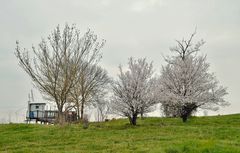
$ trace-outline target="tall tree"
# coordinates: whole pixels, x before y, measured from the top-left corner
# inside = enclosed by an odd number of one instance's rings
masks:
[[[121,66],[119,67],[120,73],[118,76],[118,80],[116,80],[113,84],[113,95],[111,104],[114,112],[120,115],[125,116],[129,118],[130,124],[135,125],[137,120],[138,115],[142,113],[146,113],[152,110],[153,109],[149,109],[154,106],[157,102],[156,97],[154,94],[153,89],[154,91],[155,82],[153,78],[153,68],[152,63],[147,63],[146,59],[141,59],[135,60],[132,58],[130,58],[128,64],[128,70],[124,73]]]
[[[64,109],[67,103],[72,89],[79,81],[78,74],[79,74],[79,70],[82,65],[83,61],[94,56],[102,47],[105,41],[97,42],[97,37],[90,30],[86,32],[83,36],[80,35],[80,31],[74,25],[70,26],[66,24],[62,32],[58,25],[54,30],[49,36],[47,40],[43,39],[39,44],[38,48],[32,47],[33,57],[29,56],[30,52],[26,49],[22,50],[19,46],[18,41],[15,54],[19,61],[20,65],[24,70],[30,77],[35,85],[39,90],[45,99],[52,101],[57,105],[59,117],[58,120],[60,123],[64,123]]]
[[[164,110],[172,115],[176,115],[182,118],[183,122],[186,122],[189,116],[199,108],[215,110],[219,107],[216,106],[224,106],[229,104],[224,100],[224,96],[227,94],[226,87],[220,86],[214,74],[209,72],[209,68],[210,64],[206,62],[206,56],[198,55],[200,48],[204,43],[204,41],[200,41],[195,44],[192,43],[192,40],[195,34],[194,32],[188,40],[177,41],[177,46],[170,49],[174,54],[174,55],[166,58],[167,65],[162,67],[162,73],[160,79],[160,90],[161,96],[160,100],[164,108],[168,110]]]

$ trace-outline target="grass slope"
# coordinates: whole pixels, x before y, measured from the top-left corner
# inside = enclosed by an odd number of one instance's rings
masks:
[[[219,116],[207,117],[193,117],[186,123],[182,123],[180,119],[172,118],[145,118],[144,120],[138,119],[138,126],[133,127],[128,124],[128,120],[123,119],[102,123],[91,123],[89,129],[83,129],[81,125],[67,125],[63,127],[50,125],[36,125],[18,124],[0,125],[0,152],[21,152],[25,153],[30,152],[66,152],[70,153],[77,152],[138,152],[145,153],[154,152],[159,153],[163,152],[170,153],[178,153],[182,152],[187,153],[240,153],[240,114],[234,115]]]

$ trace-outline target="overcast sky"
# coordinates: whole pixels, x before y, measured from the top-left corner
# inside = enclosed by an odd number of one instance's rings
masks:
[[[227,114],[240,112],[240,70],[240,1],[238,0],[169,0],[67,0],[6,0],[0,0],[0,35],[0,122],[7,121],[11,116],[11,120],[18,120],[17,116],[24,116],[25,110],[27,106],[28,94],[33,87],[29,78],[19,66],[14,55],[15,44],[16,40],[20,41],[22,47],[31,49],[31,45],[37,45],[41,38],[46,38],[56,25],[60,24],[63,27],[66,22],[70,24],[75,23],[80,30],[84,32],[89,28],[93,30],[100,38],[106,39],[107,43],[103,49],[103,58],[101,63],[108,71],[110,76],[114,77],[117,73],[119,64],[125,65],[129,56],[138,57],[147,57],[148,61],[154,61],[155,71],[160,72],[161,65],[165,64],[161,55],[169,55],[169,47],[175,46],[175,40],[189,37],[197,26],[197,34],[194,40],[204,39],[206,43],[202,49],[202,54],[207,54],[207,59],[211,66],[211,71],[215,73],[221,84],[228,87],[229,94],[226,98],[232,105],[211,114]],[[35,98],[38,101],[42,101],[40,95]],[[35,88],[34,93],[38,95]]]

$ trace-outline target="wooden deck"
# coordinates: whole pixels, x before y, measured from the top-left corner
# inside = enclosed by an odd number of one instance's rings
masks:
[[[50,110],[42,111],[36,110],[38,111],[29,111],[31,112],[27,113],[29,115],[25,118],[27,119],[27,123],[29,123],[33,120],[37,122],[35,123],[40,122],[42,125],[42,123],[46,124],[47,123],[52,124],[56,123],[56,121],[58,117],[58,111],[54,111]],[[67,122],[72,122],[77,121],[77,115],[75,111],[67,111],[69,112],[64,112],[65,120]]]

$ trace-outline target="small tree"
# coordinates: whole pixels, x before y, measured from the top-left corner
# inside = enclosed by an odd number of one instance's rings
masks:
[[[80,68],[78,74],[79,81],[77,83],[74,87],[71,94],[73,103],[74,103],[77,109],[78,118],[83,119],[83,117],[85,105],[90,104],[94,105],[94,101],[97,94],[98,96],[106,87],[110,81],[110,79],[107,74],[107,71],[102,68],[101,67],[96,65],[96,62],[94,65],[90,62],[84,62],[84,63]]]
[[[219,108],[216,106],[224,106],[229,104],[224,99],[224,97],[227,93],[225,87],[219,85],[219,83],[213,73],[209,73],[209,68],[210,64],[206,62],[206,56],[201,56],[197,54],[200,50],[200,47],[204,44],[203,40],[195,44],[196,45],[192,44],[192,38],[194,37],[195,33],[191,35],[190,40],[177,41],[177,46],[169,50],[176,54],[172,56],[165,59],[167,65],[162,67],[162,73],[159,84],[160,84],[161,101],[163,108],[167,109],[166,112],[180,116],[185,123],[189,116],[195,111],[199,108],[215,110]]]
[[[112,108],[114,112],[120,115],[125,116],[129,118],[130,124],[135,125],[136,125],[136,121],[139,114],[144,112],[145,114],[153,109],[149,109],[157,103],[154,93],[156,92],[153,92],[155,83],[153,77],[152,78],[153,72],[153,70],[152,63],[148,64],[145,59],[141,59],[135,60],[133,58],[129,58],[128,66],[129,70],[125,72],[124,73],[121,66],[119,67],[120,73],[118,76],[118,80],[115,81],[112,86],[113,90],[112,104]]]
[[[102,94],[95,97],[95,101],[94,105],[97,110],[97,119],[98,123],[100,121],[104,121],[107,117],[110,112],[110,106],[109,101],[104,98],[105,94],[106,93],[102,93]]]

